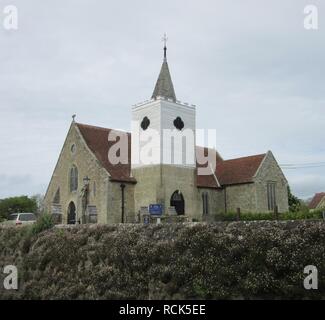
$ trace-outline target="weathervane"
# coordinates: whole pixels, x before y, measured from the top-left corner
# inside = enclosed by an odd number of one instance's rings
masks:
[[[162,40],[164,43],[164,57],[166,60],[167,53],[166,55],[167,49],[167,45],[166,47],[168,39],[167,36],[167,35],[165,32],[164,35],[162,39]]]
[[[73,114],[72,116],[73,122],[75,122],[76,114]]]

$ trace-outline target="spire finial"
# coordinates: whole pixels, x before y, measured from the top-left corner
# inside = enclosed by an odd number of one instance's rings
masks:
[[[72,121],[75,122],[76,114],[73,114],[72,117]]]
[[[164,43],[164,59],[168,58],[167,57],[167,45],[166,47],[168,39],[167,36],[167,35],[165,32],[164,35],[162,39],[162,40]]]
[[[162,39],[164,43],[164,58],[158,78],[151,98],[156,100],[159,97],[170,99],[175,102],[176,102],[176,97],[168,65],[166,51],[167,53],[167,46],[166,44],[168,39],[166,33],[165,33]]]

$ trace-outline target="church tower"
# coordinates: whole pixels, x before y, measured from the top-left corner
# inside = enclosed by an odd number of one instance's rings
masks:
[[[195,149],[196,107],[187,103],[182,103],[176,99],[175,91],[171,77],[167,60],[166,36],[164,36],[164,56],[160,72],[150,100],[136,105],[132,109],[132,172],[137,181],[135,188],[135,208],[137,212],[143,207],[147,207],[151,204],[163,204],[165,214],[175,206],[176,214],[192,216],[195,210],[196,172]]]

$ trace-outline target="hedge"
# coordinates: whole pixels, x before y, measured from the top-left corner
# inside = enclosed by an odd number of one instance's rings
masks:
[[[307,212],[292,212],[278,213],[278,220],[293,220],[314,219],[323,219],[323,215],[322,211],[314,211],[310,212],[306,211]],[[275,213],[240,213],[240,221],[252,221],[271,220],[275,220]],[[216,221],[237,221],[238,219],[237,213],[233,212],[230,212],[226,214],[220,214],[212,216],[212,219]]]
[[[10,264],[17,265],[19,273],[19,290],[15,291],[4,290],[0,281],[0,299],[325,299],[325,223],[321,221],[303,221],[223,222],[213,224],[193,223],[152,225],[146,226],[138,224],[77,226],[61,228],[56,227],[34,235],[26,228],[8,228],[0,227],[0,254],[1,268]],[[307,265],[315,265],[318,269],[318,290],[306,290],[303,286],[303,280],[307,275],[302,272]]]

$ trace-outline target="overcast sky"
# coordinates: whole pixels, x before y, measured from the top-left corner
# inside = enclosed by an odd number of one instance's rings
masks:
[[[197,105],[197,128],[217,129],[217,149],[225,159],[272,151],[280,164],[325,163],[325,90],[324,86],[325,28],[325,3],[321,0],[231,0],[163,0],[110,1],[106,0],[0,0],[0,198],[14,195],[44,193],[57,160],[71,121],[71,115],[76,113],[78,122],[107,127],[130,130],[131,105],[150,98],[162,63],[162,34],[168,33],[168,60],[177,98],[182,101]],[[301,197],[310,197],[314,192],[325,191],[325,165],[314,168],[299,168],[284,171],[295,194]],[[3,29],[3,10],[6,5],[16,5],[19,11],[19,23],[17,31]],[[315,31],[304,29],[304,6],[313,3],[319,9],[319,30]]]

